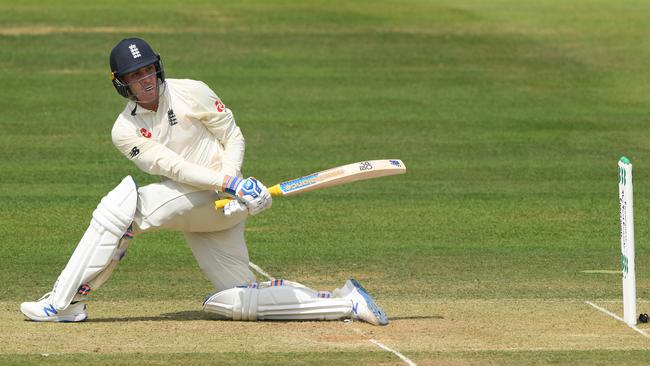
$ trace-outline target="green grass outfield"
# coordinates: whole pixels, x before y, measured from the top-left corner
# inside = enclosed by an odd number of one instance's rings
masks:
[[[616,162],[624,154],[634,163],[639,312],[650,312],[650,185],[650,31],[647,20],[650,3],[643,1],[235,1],[97,1],[0,1],[0,284],[0,364],[69,363],[81,359],[97,364],[404,364],[400,359],[369,342],[372,338],[398,351],[417,364],[578,364],[582,365],[645,364],[650,357],[650,339],[584,303],[590,301],[622,316],[620,275],[606,272],[620,269]],[[167,77],[200,79],[209,84],[232,110],[248,141],[243,171],[269,184],[330,167],[366,159],[401,158],[409,168],[406,175],[367,181],[275,201],[271,210],[249,220],[246,234],[252,261],[274,276],[294,280],[319,289],[333,289],[350,276],[359,279],[394,319],[388,327],[378,328],[354,322],[250,323],[214,321],[199,311],[204,295],[212,291],[179,233],[159,232],[136,238],[125,260],[89,305],[91,320],[83,324],[40,324],[23,321],[17,306],[48,291],[86,228],[98,200],[129,173],[142,185],[158,180],[139,171],[111,145],[109,129],[124,103],[108,81],[108,52],[121,38],[137,35],[147,39],[163,57]]]

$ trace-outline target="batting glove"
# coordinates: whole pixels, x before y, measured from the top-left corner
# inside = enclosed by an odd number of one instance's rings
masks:
[[[245,179],[237,177],[227,177],[224,184],[224,191],[233,195],[248,209],[249,214],[255,215],[272,206],[272,198],[266,187],[259,181],[252,177]]]
[[[248,213],[248,209],[247,208],[244,204],[237,199],[234,199],[229,201],[223,208],[223,212],[225,216],[237,215],[238,214],[244,212]]]

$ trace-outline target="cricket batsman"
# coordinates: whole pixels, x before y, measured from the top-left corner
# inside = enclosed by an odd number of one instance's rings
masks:
[[[248,216],[258,214],[271,206],[272,198],[264,184],[253,177],[243,177],[241,171],[246,143],[232,112],[204,82],[186,79],[166,79],[161,58],[143,39],[129,38],[119,42],[110,53],[111,81],[118,94],[127,99],[126,108],[118,115],[112,130],[112,140],[115,147],[141,170],[161,178],[161,182],[139,187],[129,175],[102,199],[93,213],[89,226],[51,290],[37,301],[21,303],[21,311],[29,320],[53,322],[79,322],[87,319],[87,296],[107,280],[126,251],[132,238],[149,231],[168,229],[182,231],[189,246],[200,267],[214,287],[215,292],[203,302],[203,310],[234,320],[329,320],[351,318],[377,325],[388,325],[388,317],[360,284],[353,279],[331,292],[313,290],[298,283],[279,279],[258,284],[248,266],[249,258],[244,236],[244,223]],[[214,210],[213,201],[226,197],[234,199],[221,210]]]

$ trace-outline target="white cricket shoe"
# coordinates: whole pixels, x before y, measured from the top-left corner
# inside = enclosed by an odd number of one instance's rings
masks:
[[[20,308],[22,313],[30,320],[44,322],[78,322],[85,321],[87,318],[86,300],[78,301],[71,304],[64,310],[56,310],[49,300],[51,293],[47,293],[37,301],[33,302],[23,302]]]
[[[389,322],[388,318],[384,311],[377,305],[365,289],[354,279],[349,279],[341,289],[335,289],[333,295],[335,296],[345,298],[352,300],[352,318],[364,321],[374,325],[387,325]]]

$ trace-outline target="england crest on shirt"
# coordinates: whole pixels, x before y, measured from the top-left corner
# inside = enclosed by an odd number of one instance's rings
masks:
[[[178,123],[177,118],[173,110],[171,109],[168,110],[168,115],[169,125],[172,126],[177,124]]]

